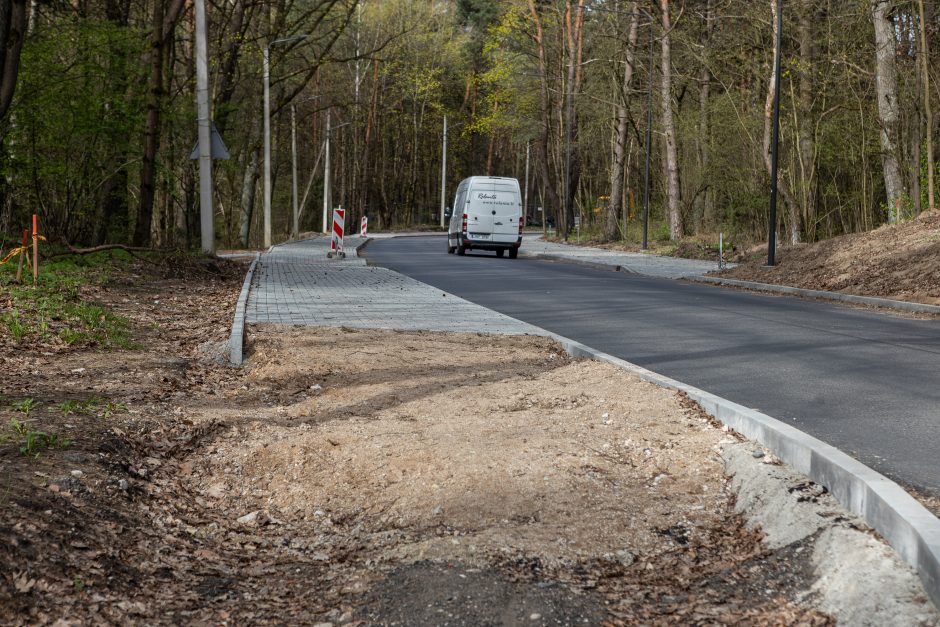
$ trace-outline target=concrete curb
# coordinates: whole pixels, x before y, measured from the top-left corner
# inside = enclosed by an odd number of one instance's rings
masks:
[[[520,256],[529,258],[566,263],[590,268],[624,273],[636,275],[637,273],[618,264],[607,264],[600,262],[595,262],[542,253],[534,253],[522,252]]]
[[[232,365],[237,367],[243,365],[244,335],[247,303],[255,270],[260,259],[261,253],[255,253],[254,259],[249,266],[235,309],[229,343],[229,360]],[[367,238],[353,247],[356,254],[370,242],[372,238]],[[275,246],[271,246],[266,252],[270,252]],[[285,242],[289,244],[294,242]]]
[[[247,303],[254,272],[260,258],[260,254],[256,254],[255,258],[251,263],[247,272],[235,309],[229,344],[229,357],[230,361],[233,366],[241,366],[243,362],[243,352],[246,312]]]
[[[776,419],[733,402],[659,374],[559,335],[550,334],[573,357],[587,357],[612,364],[658,386],[684,392],[707,412],[726,425],[748,438],[761,443],[787,464],[829,490],[842,505],[862,518],[885,538],[904,560],[915,569],[934,604],[940,607],[940,520],[897,484],[834,447]]]
[[[940,306],[931,305],[874,297],[868,297],[821,290],[812,290],[787,286],[705,276],[687,276],[686,280],[694,282],[725,286],[738,287],[757,291],[792,295],[886,308],[894,309],[917,313],[923,313],[940,314]]]

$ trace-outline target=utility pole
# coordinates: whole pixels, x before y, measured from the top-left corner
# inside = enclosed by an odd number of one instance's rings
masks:
[[[296,108],[294,103],[291,103],[291,131],[292,153],[292,228],[291,233],[292,239],[297,239],[299,235],[299,224],[297,166],[297,149],[296,126]]]
[[[198,134],[200,208],[201,246],[204,254],[215,255],[214,218],[212,187],[211,139],[209,113],[207,48],[206,20],[204,0],[194,0],[195,20],[196,72],[197,83],[196,92]]]
[[[642,245],[642,249],[646,250],[648,246],[648,240],[650,205],[650,177],[651,155],[653,79],[654,63],[654,21],[651,15],[650,24],[648,74],[648,96],[646,144],[644,183],[644,211]]]
[[[444,218],[446,203],[446,179],[447,157],[448,124],[447,117],[445,113],[443,120],[442,164],[441,177],[441,195],[440,218],[440,226],[445,227],[445,216]]]
[[[776,11],[776,24],[774,60],[774,91],[773,114],[771,145],[771,182],[770,205],[768,225],[768,255],[767,266],[775,266],[776,230],[776,217],[778,182],[778,151],[779,129],[781,51],[782,11],[782,0],[777,0]]]
[[[528,221],[527,215],[528,207],[529,177],[530,151],[530,143],[527,141],[526,148],[526,152],[524,184],[525,185],[523,195],[523,217],[526,222]]]
[[[330,137],[331,133],[330,122],[330,111],[328,108],[326,114],[325,139],[324,185],[323,198],[323,224],[322,233],[328,233],[328,215],[330,203]]]
[[[263,240],[265,248],[269,248],[272,242],[271,229],[271,164],[270,111],[270,90],[269,85],[270,81],[269,54],[270,46],[266,45],[263,51],[263,107],[264,111],[263,128],[264,175],[263,179],[264,195],[263,218]]]

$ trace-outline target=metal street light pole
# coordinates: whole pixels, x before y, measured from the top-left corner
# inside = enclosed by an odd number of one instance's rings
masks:
[[[271,244],[271,170],[270,109],[269,82],[269,45],[263,49],[263,111],[264,118],[263,122],[264,180],[264,213],[263,217],[264,225],[263,239],[265,248],[269,248]]]
[[[645,162],[644,187],[644,212],[642,246],[644,250],[648,248],[649,214],[650,212],[650,183],[651,149],[652,123],[652,109],[654,58],[654,21],[650,15],[650,34],[649,51],[648,74],[648,101]]]
[[[263,101],[264,133],[264,245],[266,249],[271,246],[271,143],[270,120],[270,48],[276,45],[307,39],[308,35],[302,34],[296,36],[274,40],[267,44],[263,50]]]
[[[526,150],[525,170],[523,200],[523,217],[526,222],[528,222],[528,218],[527,214],[528,210],[529,175],[530,155],[530,143],[527,141]]]
[[[291,233],[292,239],[297,239],[299,235],[299,221],[298,200],[297,177],[297,149],[296,126],[296,107],[294,103],[291,103],[291,132],[292,154],[292,228]]]
[[[197,85],[196,92],[198,131],[201,245],[203,253],[211,255],[215,253],[214,218],[212,187],[211,143],[209,113],[206,21],[204,0],[195,0],[195,32]]]
[[[331,133],[330,122],[330,110],[327,108],[326,116],[324,162],[324,180],[323,203],[323,220],[322,233],[328,233],[328,214],[330,203],[330,137]]]
[[[446,203],[446,179],[447,157],[448,125],[447,117],[445,113],[443,120],[442,164],[441,179],[441,195],[440,218],[440,226],[445,227],[445,216],[444,218]]]
[[[771,151],[771,183],[770,206],[768,226],[768,257],[767,266],[775,266],[776,230],[776,213],[778,184],[777,179],[778,157],[779,124],[781,69],[782,7],[782,0],[777,0],[776,9],[776,29],[774,59],[774,94]]]

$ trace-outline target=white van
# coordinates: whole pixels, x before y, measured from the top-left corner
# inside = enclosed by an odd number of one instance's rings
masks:
[[[463,180],[458,186],[453,207],[445,217],[449,217],[447,252],[464,255],[467,250],[482,250],[495,251],[498,257],[502,257],[507,250],[511,259],[517,258],[522,239],[523,222],[521,194],[518,180],[514,178],[475,176]]]

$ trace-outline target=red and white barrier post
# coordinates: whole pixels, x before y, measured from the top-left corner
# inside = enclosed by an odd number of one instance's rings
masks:
[[[361,228],[360,237],[363,238],[367,237],[367,233],[368,219],[365,215],[361,219]]]
[[[341,206],[333,211],[333,229],[331,243],[331,249],[330,256],[340,257],[345,256],[343,248],[345,211]]]

